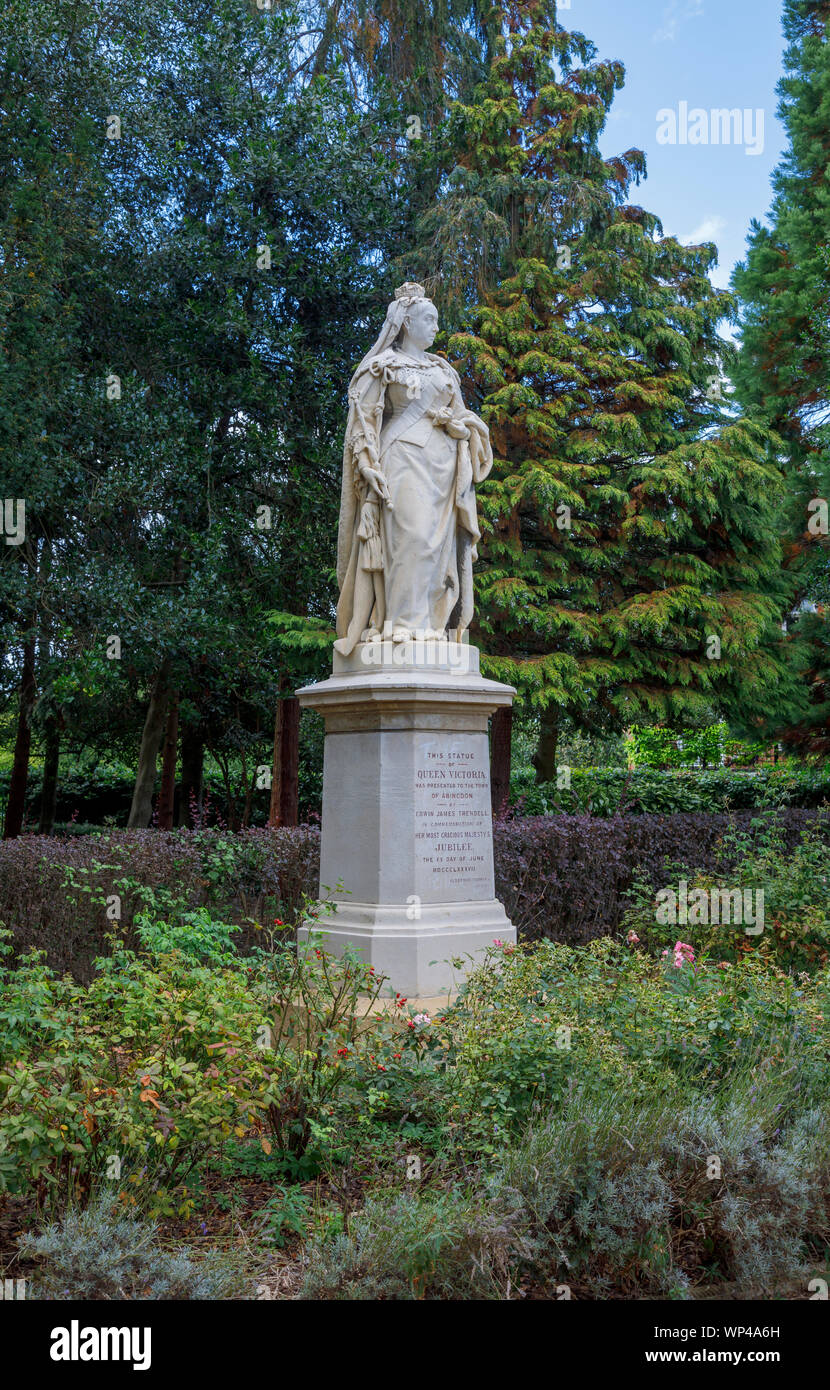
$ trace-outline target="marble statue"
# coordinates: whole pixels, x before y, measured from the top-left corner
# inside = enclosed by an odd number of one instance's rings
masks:
[[[458,375],[445,359],[429,352],[438,327],[437,310],[420,285],[407,283],[397,289],[379,337],[354,374],[349,387],[349,412],[345,439],[338,544],[337,652],[347,657],[358,643],[388,638],[397,643],[419,639],[460,641],[473,613],[472,569],[479,537],[474,486],[488,475],[493,463],[487,426],[464,405]]]

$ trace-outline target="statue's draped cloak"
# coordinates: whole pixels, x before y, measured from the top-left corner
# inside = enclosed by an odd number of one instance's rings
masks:
[[[365,629],[383,630],[384,622],[415,632],[453,630],[459,638],[471,620],[473,609],[472,569],[479,537],[474,486],[488,475],[493,463],[487,428],[463,403],[457,372],[442,358],[428,353],[422,363],[389,347],[364,359],[351,381],[343,464],[337,570],[340,593],[337,614],[338,650],[349,653]],[[357,470],[363,449],[387,481],[392,506],[381,502]]]

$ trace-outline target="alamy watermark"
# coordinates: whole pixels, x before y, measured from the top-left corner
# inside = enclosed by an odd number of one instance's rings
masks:
[[[96,1362],[101,1361],[118,1361],[131,1362],[134,1370],[145,1370],[151,1367],[151,1327],[106,1327],[84,1326],[77,1320],[71,1320],[68,1326],[56,1326],[51,1333],[50,1357],[52,1361]]]
[[[760,935],[764,928],[764,890],[733,888],[689,889],[688,881],[680,879],[677,890],[670,887],[659,890],[656,898],[655,919],[660,925],[742,925],[746,935]]]
[[[0,518],[2,522],[2,531],[7,545],[16,546],[21,544],[25,539],[25,516],[26,508],[24,499],[5,498],[0,509]]]
[[[471,669],[470,647],[468,634],[464,632],[460,641],[449,640],[446,634],[439,634],[432,630],[414,629],[404,637],[400,630],[394,630],[386,623],[383,634],[372,637],[359,646],[361,662],[365,665],[374,667],[399,668],[415,666],[445,666],[454,671],[466,673]]]
[[[747,156],[759,156],[765,151],[765,112],[763,108],[714,108],[710,110],[696,107],[690,109],[688,101],[680,101],[677,108],[662,108],[657,113],[657,143],[663,145],[727,145],[744,146]]]

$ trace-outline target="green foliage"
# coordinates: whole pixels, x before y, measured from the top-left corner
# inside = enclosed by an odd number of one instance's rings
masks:
[[[730,738],[728,724],[721,722],[698,729],[680,730],[657,725],[634,727],[627,732],[624,745],[630,764],[635,767],[670,768],[717,765],[725,757],[746,762],[761,755],[767,750],[762,742],[751,743]]]
[[[305,1235],[310,1219],[310,1198],[300,1187],[288,1187],[276,1183],[274,1192],[260,1211],[261,1235],[266,1245],[281,1249],[292,1236]]]
[[[788,641],[793,665],[800,670],[810,705],[785,723],[773,706],[766,724],[797,748],[825,755],[830,749],[830,664],[828,648],[828,535],[815,508],[830,498],[830,433],[827,426],[830,320],[830,203],[828,196],[827,102],[830,97],[830,8],[826,0],[783,0],[783,26],[787,41],[778,112],[788,138],[785,153],[773,176],[773,203],[766,221],[752,223],[746,260],[735,271],[734,284],[741,301],[741,350],[733,371],[741,404],[775,431],[774,452],[785,479],[777,520],[791,592]]]
[[[507,1151],[494,1184],[493,1200],[521,1215],[535,1247],[530,1270],[543,1289],[557,1285],[577,1296],[689,1298],[694,1285],[729,1281],[741,1297],[805,1297],[810,1275],[825,1272],[829,1213],[826,1182],[830,1173],[830,1132],[824,1107],[807,1105],[787,1124],[786,1107],[789,1088],[770,1064],[726,1084],[719,1095],[696,1096],[686,1090],[676,1095],[585,1092],[577,1082],[561,1115],[540,1115],[515,1147]]]
[[[719,1093],[697,1094],[686,1086],[676,1091],[586,1087],[578,1075],[558,1107],[539,1111],[513,1144],[503,1146],[495,1163],[466,1186],[372,1197],[337,1236],[316,1235],[309,1243],[304,1295],[323,1299],[506,1298],[512,1285],[545,1299],[573,1297],[690,1298],[697,1286],[730,1284],[738,1297],[805,1297],[810,1278],[827,1274],[826,1251],[829,1229],[830,1130],[825,1106],[804,1101],[793,1114],[791,1102],[796,1085],[769,1062],[727,1080]]]
[[[448,1045],[454,1066],[451,1105],[454,1119],[488,1145],[502,1146],[506,1135],[516,1135],[536,1110],[561,1104],[578,1075],[582,1092],[623,1090],[632,1095],[672,1094],[688,1083],[709,1087],[722,1083],[735,1067],[808,1056],[814,1073],[822,1074],[828,980],[826,969],[810,990],[771,967],[763,952],[741,963],[741,969],[725,971],[715,960],[681,970],[606,938],[581,949],[544,942],[530,948],[497,949],[472,976],[436,1038],[436,1045]]]
[[[172,924],[156,916],[151,909],[138,913],[135,918],[136,930],[142,945],[152,956],[159,957],[173,953],[198,962],[218,966],[233,964],[236,958],[233,946],[233,935],[241,930],[239,925],[217,921],[206,906],[194,911],[182,911]]]
[[[252,965],[201,964],[177,951],[147,958],[117,951],[86,989],[51,975],[35,957],[4,973],[0,1036],[0,1179],[6,1191],[38,1190],[42,1202],[72,1208],[64,1224],[24,1251],[43,1260],[42,1296],[161,1296],[206,1297],[210,1266],[176,1267],[154,1257],[155,1241],[130,1225],[141,1210],[178,1219],[192,1215],[211,1179],[239,1175],[272,1185],[254,1223],[263,1250],[304,1239],[305,1295],[326,1299],[505,1298],[512,1288],[653,1296],[687,1297],[693,1284],[729,1279],[749,1295],[818,1270],[830,1229],[827,1204],[830,1151],[823,1102],[826,1097],[830,984],[827,966],[794,978],[776,967],[762,943],[727,966],[704,954],[678,968],[642,948],[606,939],[578,949],[545,942],[531,948],[495,947],[469,978],[458,1001],[435,1018],[408,1015],[398,997],[389,1017],[365,1016],[357,995],[371,985],[366,967],[293,951],[276,931]],[[298,1183],[323,1165],[335,1193],[359,1179],[368,1186],[364,1204],[333,1209]],[[779,901],[798,905],[812,873],[827,866],[812,849],[780,884]],[[714,1153],[723,1167],[716,1183],[706,1169]],[[756,857],[774,865],[771,840]]]
[[[748,771],[720,768],[672,773],[647,768],[628,771],[624,769],[568,768],[569,785],[536,782],[528,769],[511,777],[511,803],[522,816],[588,812],[594,816],[712,812],[783,807],[819,807],[830,801],[830,772],[825,768],[785,765]]]
[[[256,1134],[264,1151],[297,1177],[304,1155],[337,1150],[335,1105],[341,1093],[386,1070],[379,1055],[393,1049],[383,1040],[384,1021],[361,1017],[361,998],[377,999],[384,982],[353,955],[335,961],[319,945],[299,954],[278,923],[248,962],[234,956],[231,927],[202,911],[180,914],[175,924],[154,918],[148,906],[139,917],[139,933],[150,955],[141,955],[117,945],[86,989],[48,970],[37,951],[23,957],[16,969],[3,969],[4,994],[0,1014],[0,1190],[21,1191],[31,1184],[54,1206],[104,1180],[116,1180],[156,1212],[189,1214],[194,1198],[185,1185],[190,1172],[210,1156],[220,1156],[226,1141]]]
[[[36,639],[38,700],[32,716],[36,733],[133,759],[153,688],[178,692],[181,730],[190,747],[247,765],[248,785],[270,739],[278,690],[308,671],[301,658],[271,641],[265,615],[273,608],[327,618],[334,594],[332,539],[338,508],[343,388],[364,345],[366,318],[386,292],[386,266],[409,213],[396,191],[407,149],[396,107],[374,87],[368,109],[327,56],[297,55],[309,28],[303,5],[285,4],[266,12],[233,0],[199,0],[186,18],[173,0],[148,0],[139,19],[126,0],[108,5],[105,25],[93,0],[68,7],[12,2],[0,20],[0,99],[2,103],[0,222],[6,274],[0,305],[5,350],[0,378],[0,415],[9,456],[3,495],[27,498],[27,542],[0,550],[1,699],[18,699],[21,642]],[[111,112],[121,116],[121,139],[107,138]],[[113,630],[122,642],[119,660],[105,648]]]
[[[257,980],[268,1001],[271,1021],[262,1046],[279,1059],[281,1082],[279,1092],[268,1100],[267,1121],[278,1153],[301,1158],[312,1146],[326,1150],[336,1149],[337,1131],[334,1103],[341,1090],[385,1069],[375,1053],[390,1050],[382,1047],[381,1025],[369,1015],[361,1019],[367,996],[369,1009],[379,997],[385,981],[363,962],[358,952],[351,946],[337,959],[325,950],[325,930],[315,932],[306,946],[297,949],[293,936],[286,941],[284,925],[278,922],[274,931],[266,931],[267,946],[256,949]],[[326,909],[309,901],[303,917],[320,927]]]
[[[255,1042],[264,1017],[262,1003],[248,988],[240,968],[211,969],[175,952],[154,963],[119,949],[99,966],[99,972],[86,991],[66,977],[58,979],[32,953],[13,971],[5,971],[0,1071],[3,1117],[0,1126],[0,1187],[16,1192],[36,1183],[43,1199],[53,1205],[82,1194],[112,1171],[133,1195],[138,1194],[158,1210],[171,1205],[166,1189],[179,1189],[196,1162],[235,1133],[240,1136],[258,1123],[278,1088],[278,1068],[268,1064]],[[185,1212],[193,1206],[184,1193],[178,1200]]]

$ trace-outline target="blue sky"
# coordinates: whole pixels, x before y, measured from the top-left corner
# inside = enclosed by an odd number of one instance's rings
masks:
[[[750,219],[764,219],[771,201],[770,175],[784,148],[785,136],[775,114],[784,43],[781,28],[781,0],[571,0],[569,8],[560,2],[559,21],[565,29],[581,31],[597,45],[599,57],[621,59],[626,69],[626,86],[617,94],[601,144],[608,155],[635,146],[647,152],[648,177],[630,197],[660,217],[666,232],[685,240],[714,240],[721,257],[711,279],[725,286],[735,262],[743,258]],[[724,108],[764,112],[764,152],[750,155],[743,144],[659,144],[657,112],[668,108],[680,113],[680,102],[707,112]]]

